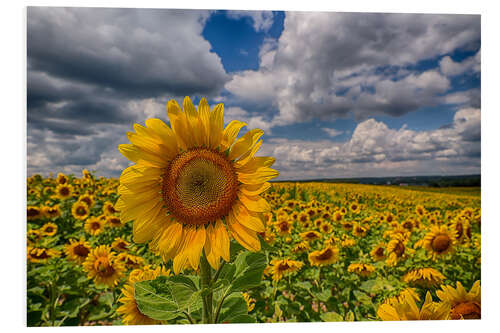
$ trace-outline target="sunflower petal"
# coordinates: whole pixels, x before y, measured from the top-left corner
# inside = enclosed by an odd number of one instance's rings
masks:
[[[251,149],[258,140],[264,133],[261,129],[254,129],[247,132],[244,136],[237,140],[231,149],[229,156],[230,161],[236,159]]]
[[[243,192],[238,192],[238,197],[239,199],[248,210],[254,212],[267,212],[271,210],[270,206],[266,200],[259,196],[248,196],[242,193]]]
[[[217,104],[210,115],[210,148],[215,149],[220,145],[222,139],[224,120],[223,122],[224,112],[224,108],[223,104]]]
[[[225,151],[230,148],[236,139],[237,136],[240,130],[245,126],[247,126],[247,124],[241,121],[236,120],[232,120],[226,127],[223,132],[223,136],[221,144],[221,151]]]

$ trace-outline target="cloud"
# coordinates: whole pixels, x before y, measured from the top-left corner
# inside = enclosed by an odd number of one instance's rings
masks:
[[[267,133],[265,134],[271,134],[270,127],[270,122],[265,120],[264,116],[258,115],[253,115],[248,112],[240,107],[235,106],[233,107],[229,107],[225,108],[224,115],[224,119],[226,124],[233,120],[238,120],[242,121],[246,123],[248,129],[253,129],[257,128],[261,129]]]
[[[460,62],[456,62],[452,60],[450,56],[446,56],[441,59],[439,63],[440,71],[445,75],[450,77],[457,76],[463,74],[467,72],[475,74],[480,72],[481,58],[481,54],[480,49],[476,54],[467,58]]]
[[[256,103],[272,105],[280,111],[272,121],[273,125],[284,125],[308,121],[314,118],[329,120],[354,115],[359,121],[375,115],[400,116],[422,107],[441,104],[451,87],[449,77],[437,68],[419,71],[412,67],[422,61],[431,59],[453,52],[457,49],[474,50],[480,46],[480,20],[478,15],[374,14],[362,13],[315,13],[287,12],[282,35],[276,43],[267,40],[261,48],[259,70],[242,71],[233,75],[232,80],[226,83],[225,88],[238,99]]]
[[[293,140],[278,138],[267,140],[259,154],[274,156],[276,160],[275,168],[280,171],[281,179],[308,179],[326,177],[330,178],[345,177],[407,175],[430,174],[457,174],[480,173],[480,109],[466,108],[456,112],[453,123],[444,128],[425,131],[410,130],[405,126],[399,129],[391,129],[384,122],[368,119],[358,124],[349,140],[345,142]]]
[[[227,17],[233,19],[240,19],[246,17],[250,18],[252,21],[254,30],[258,32],[262,31],[265,32],[272,28],[274,15],[272,11],[245,11],[247,10],[240,11],[234,10],[230,10],[226,12]]]
[[[340,135],[344,133],[344,131],[334,129],[330,128],[320,128],[325,132],[331,137],[335,137]]]
[[[188,10],[137,9],[28,7],[27,33],[28,71],[35,70],[56,77],[100,87],[100,89],[129,97],[153,97],[166,94],[177,95],[195,94],[215,95],[229,78],[225,72],[219,57],[211,51],[211,45],[200,35],[209,12]]]
[[[231,78],[224,70],[219,56],[211,51],[211,44],[202,37],[203,27],[210,13],[206,11],[189,10],[27,7],[27,76],[28,172],[60,171],[79,173],[83,167],[98,169],[104,175],[118,175],[120,168],[126,167],[128,163],[117,151],[117,144],[128,142],[125,134],[135,122],[143,123],[145,119],[152,117],[166,118],[165,106],[167,101],[173,98],[181,102],[184,95],[214,97],[219,96],[225,83]]]

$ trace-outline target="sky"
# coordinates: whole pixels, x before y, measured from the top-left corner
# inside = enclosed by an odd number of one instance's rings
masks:
[[[117,177],[130,163],[116,150],[119,144],[128,142],[126,134],[136,122],[142,124],[149,118],[160,118],[167,122],[166,103],[174,98],[181,104],[184,96],[190,96],[196,104],[205,96],[211,106],[224,102],[226,124],[235,119],[246,121],[248,129],[259,128],[265,130],[264,141],[258,155],[276,157],[274,168],[280,172],[279,180],[358,177],[479,174],[481,169],[481,19],[479,15],[395,14],[364,13],[247,11],[29,7],[27,13],[27,175],[64,172],[80,175],[83,168],[95,171],[98,176]]]

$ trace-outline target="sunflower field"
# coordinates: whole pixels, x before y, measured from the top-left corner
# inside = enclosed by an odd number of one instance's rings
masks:
[[[59,173],[56,177],[31,176],[27,180],[27,326],[182,324],[203,322],[220,323],[247,323],[443,319],[477,319],[481,317],[481,202],[479,191],[442,190],[428,191],[404,187],[324,183],[272,183],[262,196],[269,204],[271,210],[259,213],[265,228],[258,233],[259,249],[248,244],[235,233],[229,233],[228,240],[230,244],[227,255],[216,252],[217,263],[203,257],[200,263],[187,261],[179,268],[160,251],[152,251],[155,245],[133,241],[137,227],[119,211],[119,179],[98,177],[84,169],[81,177]],[[171,300],[158,309],[154,294],[170,294]],[[211,270],[215,265],[207,284],[201,271]],[[224,246],[212,243],[213,248]],[[210,253],[205,242],[205,253]],[[209,225],[206,234],[213,230]]]

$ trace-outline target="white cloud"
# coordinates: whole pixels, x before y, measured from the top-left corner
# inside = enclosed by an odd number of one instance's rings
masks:
[[[453,61],[450,56],[446,56],[441,59],[439,63],[440,71],[445,75],[451,77],[455,76],[460,75],[467,72],[472,73],[480,73],[481,57],[481,51],[479,50],[476,54],[465,59],[460,62]]]
[[[331,128],[320,128],[325,132],[331,137],[335,137],[340,135],[344,133],[344,131],[338,130]]]
[[[453,123],[449,127],[434,130],[420,131],[411,130],[404,126],[399,129],[391,129],[385,123],[371,119],[360,122],[347,142],[291,140],[277,138],[266,141],[259,155],[273,155],[276,159],[275,168],[280,171],[281,179],[299,179],[329,177],[329,178],[346,177],[406,175],[431,174],[463,174],[480,172],[480,109],[465,108],[456,112]]]
[[[480,39],[480,16],[466,15],[384,14],[287,12],[283,32],[276,44],[266,40],[260,51],[260,68],[256,71],[244,71],[234,74],[231,80],[224,87],[240,100],[278,107],[279,113],[272,121],[273,125],[284,125],[316,119],[334,119],[347,116],[351,111],[358,120],[381,114],[399,116],[425,106],[436,105],[446,101],[444,95],[450,90],[450,80],[441,72],[433,68],[422,73],[403,67],[416,64],[420,61],[447,54],[458,48],[476,48]]]
[[[253,23],[253,27],[257,32],[262,31],[268,31],[272,27],[273,23],[273,18],[274,16],[272,11],[249,11],[243,10],[245,11],[230,10],[225,14],[230,18],[235,19],[239,19],[244,17],[248,17],[252,19]]]

